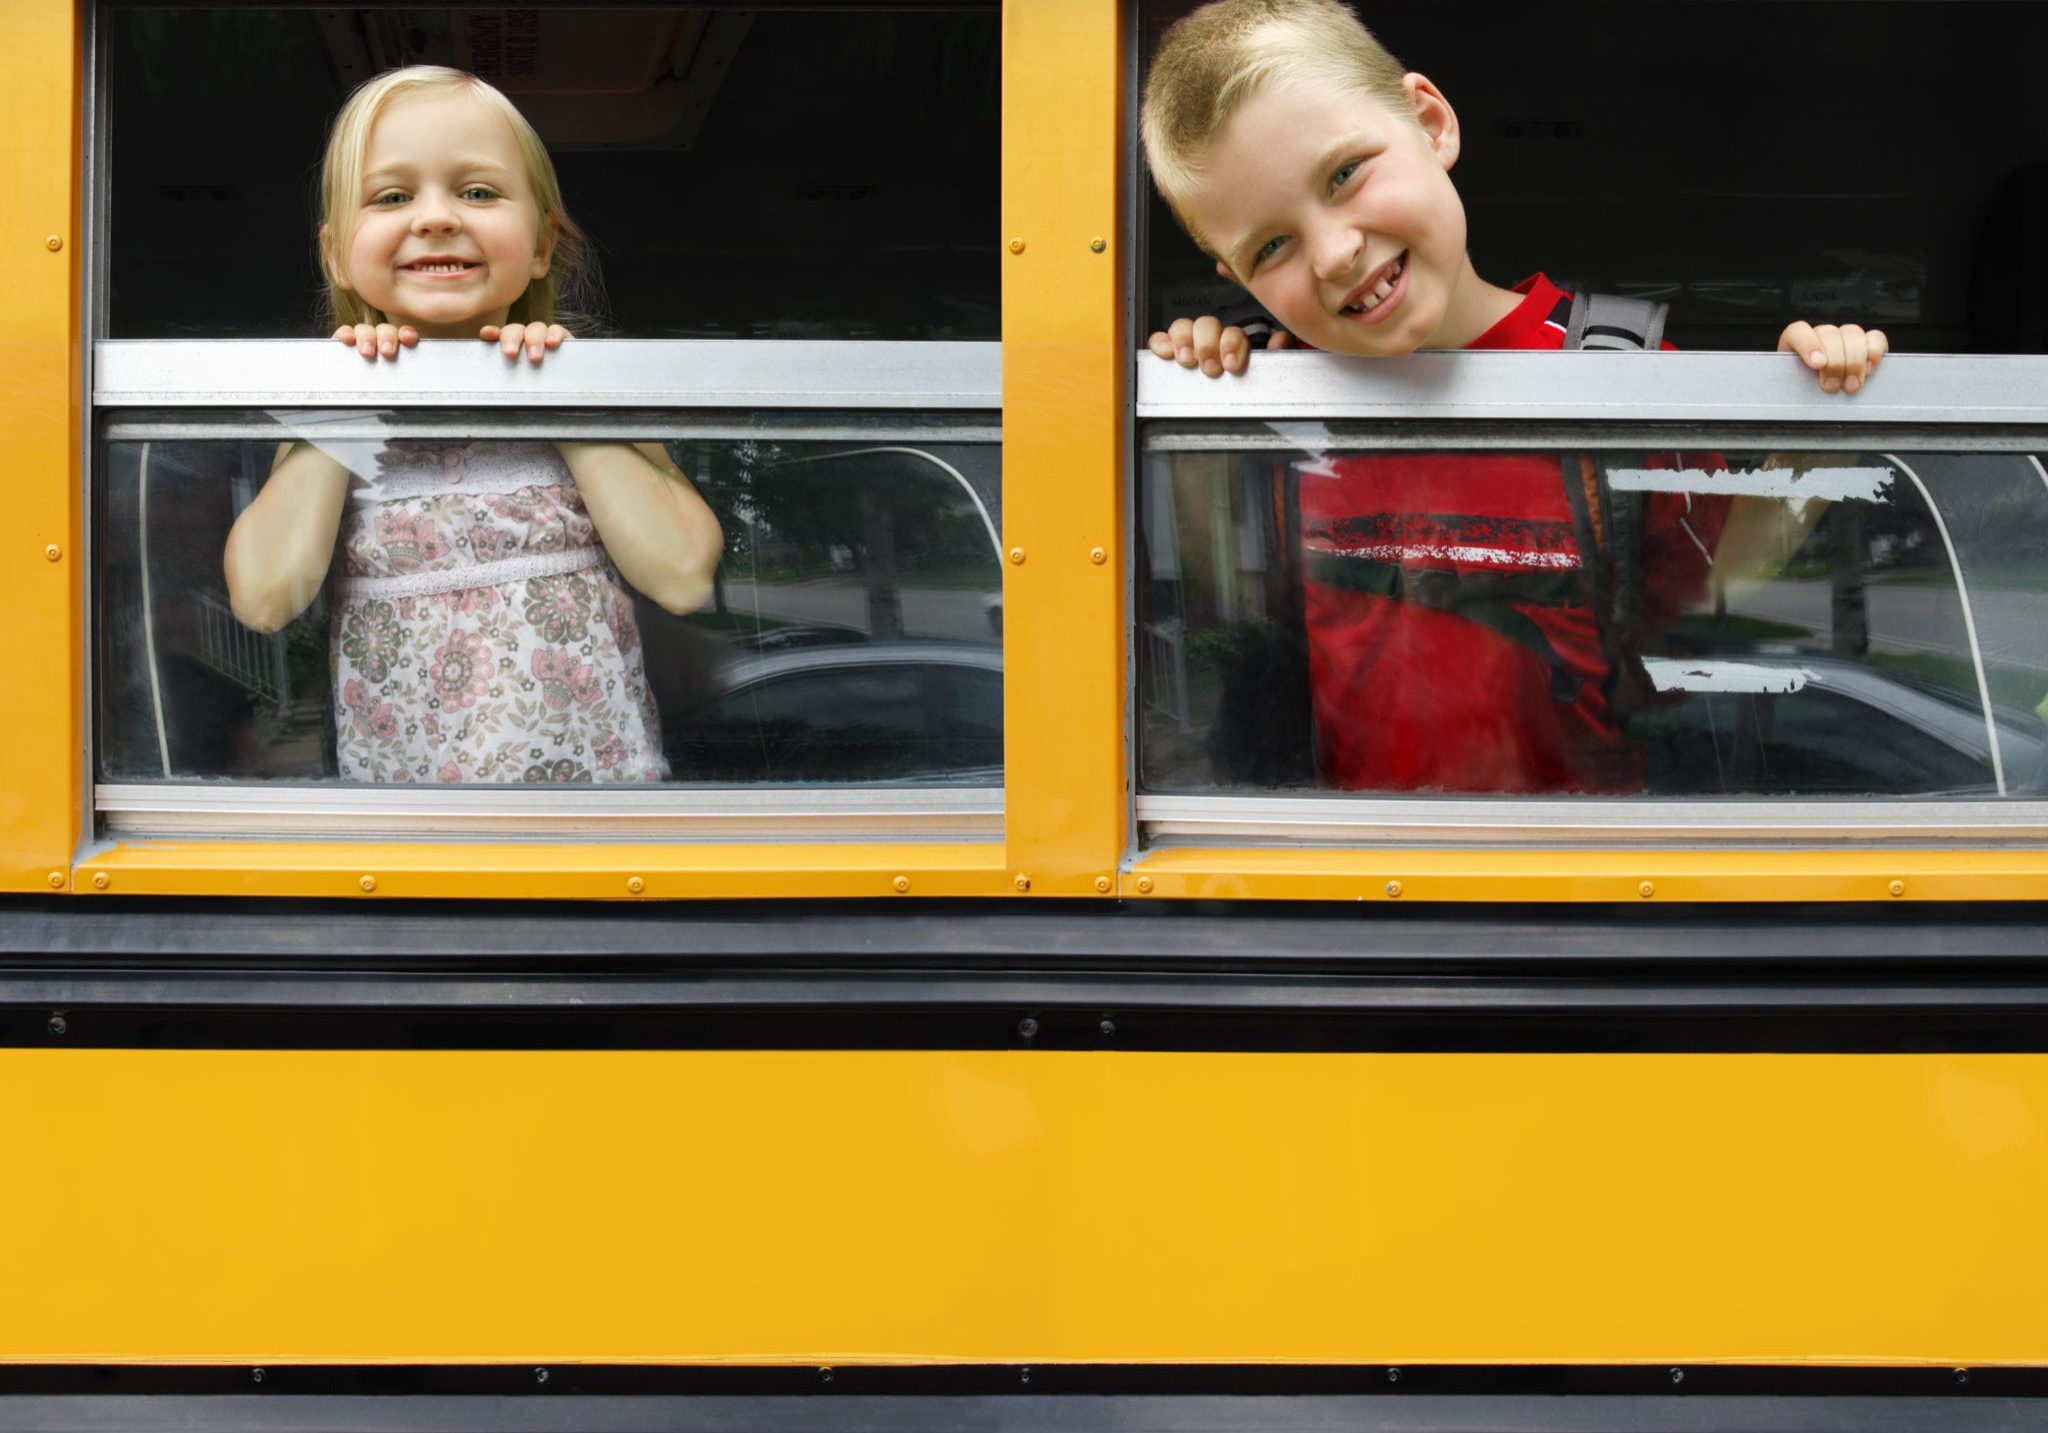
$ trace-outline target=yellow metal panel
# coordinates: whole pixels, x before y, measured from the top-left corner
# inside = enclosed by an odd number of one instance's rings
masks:
[[[914,843],[697,844],[683,843],[532,844],[395,842],[192,841],[124,842],[79,862],[74,882],[81,895],[200,895],[354,897],[366,900],[421,898],[496,899],[620,899],[956,896],[999,894],[1011,889],[997,845]]]
[[[1119,312],[1119,122],[1124,72],[1117,0],[1007,0],[1003,22],[1003,276],[1005,612],[1005,703],[1008,841],[1014,884],[1035,894],[1108,895],[1127,833],[1122,505],[1125,382],[1129,362]]]
[[[0,709],[0,890],[63,890],[77,840],[80,802],[79,720],[79,403],[74,287],[79,247],[75,230],[78,127],[78,43],[72,6],[53,0],[0,3],[0,53],[7,57],[5,83],[0,86],[0,292],[6,294],[7,322],[0,336],[0,432],[6,438],[6,514],[0,533]]]
[[[35,1294],[0,1300],[0,1357],[15,1360],[787,1361],[1134,1361],[2043,1363],[2048,1355],[2039,1291],[2048,1283],[2048,1056],[1863,1056],[669,1052],[0,1051],[0,1145],[34,1161],[37,1178],[0,1181],[10,1287]]]
[[[1231,849],[1181,848],[1156,850],[1133,863],[1120,879],[1120,892],[1128,898],[1327,900],[1391,903],[1438,902],[1626,902],[1861,901],[1866,902],[2048,900],[2048,852],[2023,850],[1896,850],[1867,845],[1851,850],[1487,849],[1483,850],[1281,848]]]

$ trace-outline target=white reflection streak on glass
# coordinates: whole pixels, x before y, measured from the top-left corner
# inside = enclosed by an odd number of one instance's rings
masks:
[[[1958,556],[1943,517],[1928,488],[1911,466],[1896,455],[1887,453],[1881,456],[1898,467],[1916,487],[1926,505],[1944,545],[1955,581],[1978,688],[1992,761],[1997,795],[2003,797],[2007,795],[2000,743],[1981,650],[1978,640],[1972,607]]]
[[[1783,668],[1735,661],[1644,657],[1641,662],[1657,691],[1709,692],[1753,694],[1788,694],[1802,690],[1812,679],[1812,672],[1805,668]]]
[[[167,780],[172,777],[155,638],[147,520],[147,491],[151,444],[143,441],[138,453],[138,514],[139,556],[143,610],[143,626],[154,722],[162,775]]]
[[[1325,424],[1313,421],[1271,421],[1265,426],[1285,442],[1306,454],[1309,460],[1299,466],[1302,476],[1337,477],[1329,455],[1330,448],[1337,446],[1336,439]]]
[[[925,450],[904,446],[878,446],[789,459],[776,463],[771,467],[785,467],[876,454],[899,454],[922,458],[940,468],[954,479],[966,494],[980,517],[991,544],[992,553],[999,564],[1002,560],[1002,549],[1000,536],[985,505],[972,485],[958,469]]]
[[[1656,469],[1608,468],[1608,481],[1613,490],[1635,492],[1682,492],[1699,495],[1744,496],[1792,501],[1810,500],[1884,502],[1895,475],[1888,467],[1822,467],[1809,470],[1794,469],[1730,470],[1711,472],[1698,469]]]

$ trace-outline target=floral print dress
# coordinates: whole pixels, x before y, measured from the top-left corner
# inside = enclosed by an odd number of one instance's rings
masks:
[[[341,530],[331,647],[338,758],[342,780],[382,783],[651,782],[667,776],[630,596],[604,552],[568,468],[553,444],[527,441],[388,441],[349,465],[356,475]]]

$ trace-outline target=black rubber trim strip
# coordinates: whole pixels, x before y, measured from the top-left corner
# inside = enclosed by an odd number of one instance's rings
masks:
[[[1068,900],[954,902],[840,901],[626,903],[147,900],[114,897],[0,898],[0,965],[146,957],[150,965],[255,963],[268,968],[507,969],[825,963],[908,969],[1028,959],[1034,968],[1354,968],[1362,960],[1381,968],[1637,963],[1850,965],[2016,963],[2048,968],[2048,903],[1766,906],[1516,906]]]
[[[2048,1405],[2032,1399],[1829,1398],[1729,1398],[1425,1396],[1382,1399],[1339,1396],[1198,1397],[1058,1395],[1022,1397],[882,1396],[873,1398],[448,1396],[326,1397],[272,1396],[0,1396],[0,1427],[50,1433],[455,1433],[907,1433],[1235,1433],[1248,1429],[1278,1433],[1690,1433],[2040,1433]]]
[[[0,905],[0,1045],[117,1048],[678,1048],[1865,1052],[2048,1051],[2048,925],[2038,907],[1644,911],[1630,907],[1380,913],[1231,905],[1160,908],[1096,903],[904,908],[903,903],[539,908],[505,905],[126,905],[44,901]]]
[[[641,1009],[607,1008],[604,990],[581,985],[572,1000],[506,1009],[484,986],[476,1002],[450,1007],[324,1005],[266,986],[248,1004],[90,1004],[82,987],[42,1003],[0,1004],[0,1047],[96,1049],[791,1050],[947,1050],[1516,1053],[1818,1053],[1841,1054],[2048,1053],[2048,998],[2040,988],[1939,992],[1939,999],[1903,998],[1898,1005],[1873,1004],[1867,987],[1795,994],[1759,988],[1668,992],[1656,1003],[1602,1005],[1609,992],[1593,992],[1585,1009],[1544,1008],[1548,993],[1535,991],[1524,1008],[1461,1009],[1449,992],[1420,992],[1413,1003],[1377,1007],[1340,1002],[1262,1010],[1231,1007],[1233,993],[1194,979],[1178,989],[1172,1006],[1077,1000],[1077,989],[993,990],[976,1003],[876,1005],[865,982],[843,981],[849,998],[834,1002],[827,988],[816,1004],[686,1004],[677,996]],[[0,986],[9,1003],[22,991]]]
[[[1687,1433],[1781,1433],[1838,1430],[2034,1430],[2048,1418],[2048,1381],[2039,1369],[1813,1368],[1723,1366],[1588,1368],[1103,1366],[848,1368],[622,1368],[520,1365],[475,1368],[243,1367],[0,1368],[0,1427],[50,1430],[259,1429],[391,1433],[401,1430],[719,1430],[1061,1430],[1068,1432],[1367,1429],[1403,1433],[1561,1433],[1565,1430],[1683,1430]]]

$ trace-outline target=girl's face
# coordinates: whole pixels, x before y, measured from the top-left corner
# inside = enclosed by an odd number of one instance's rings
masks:
[[[337,280],[395,323],[412,324],[425,337],[475,337],[482,326],[504,324],[511,304],[548,270],[550,247],[516,137],[506,118],[483,100],[459,91],[418,91],[389,100],[372,124],[366,148],[354,233],[341,259]]]

